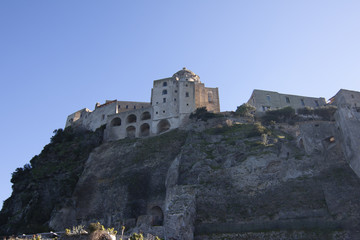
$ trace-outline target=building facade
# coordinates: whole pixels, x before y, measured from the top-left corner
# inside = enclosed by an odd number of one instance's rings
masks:
[[[296,110],[300,108],[309,107],[314,108],[326,105],[325,98],[318,98],[301,96],[286,94],[282,94],[277,92],[271,91],[262,90],[254,89],[251,96],[247,103],[255,107],[256,109],[256,114],[259,115],[264,114],[268,110],[274,110],[279,109],[290,106]]]
[[[200,77],[188,69],[184,68],[171,77],[154,81],[151,93],[151,103],[141,102],[109,101],[101,105],[97,103],[93,112],[85,108],[74,113],[68,116],[66,123],[66,127],[71,126],[80,126],[93,131],[102,125],[106,125],[104,140],[109,141],[130,137],[142,137],[153,136],[179,127],[186,122],[190,114],[200,107],[206,107],[208,111],[215,112],[220,112],[219,93],[217,88],[209,88],[200,82]]]

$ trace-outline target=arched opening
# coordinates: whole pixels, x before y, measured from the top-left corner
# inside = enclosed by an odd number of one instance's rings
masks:
[[[135,138],[136,130],[137,129],[133,126],[130,126],[126,128],[127,137],[131,138]]]
[[[141,125],[140,128],[140,134],[142,137],[149,136],[150,132],[150,128],[149,124],[145,123]]]
[[[110,125],[113,127],[117,126],[121,126],[121,119],[117,117],[113,119],[112,120]]]
[[[145,112],[141,114],[141,120],[147,120],[151,118],[151,114],[149,112]]]
[[[170,124],[168,120],[164,119],[160,121],[157,126],[157,133],[161,133],[166,131],[169,130],[171,125]]]
[[[163,224],[164,217],[163,212],[161,208],[157,206],[153,207],[150,211],[150,214],[153,216],[153,220],[152,225],[155,226],[162,226]]]
[[[213,102],[213,94],[210,90],[208,93],[208,101],[209,103]]]
[[[128,116],[127,119],[127,123],[132,123],[136,122],[137,118],[136,115],[132,114]]]
[[[167,90],[166,89],[162,91],[162,95],[166,95],[167,94]]]
[[[302,137],[299,142],[299,148],[304,149],[304,143]]]

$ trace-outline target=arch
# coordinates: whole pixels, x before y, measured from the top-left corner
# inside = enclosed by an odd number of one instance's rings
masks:
[[[117,117],[113,119],[112,120],[110,126],[114,127],[117,126],[121,126],[121,119]]]
[[[167,90],[166,89],[162,91],[162,95],[166,95],[167,94]]]
[[[142,120],[146,120],[151,119],[151,114],[150,113],[146,111],[147,112],[143,112],[141,115],[140,119]]]
[[[161,133],[166,131],[170,129],[171,126],[168,120],[164,119],[163,119],[158,123],[157,128],[157,133]]]
[[[163,226],[164,215],[162,209],[160,207],[156,206],[155,205],[152,209],[151,207],[150,213],[153,217],[152,226]]]
[[[132,123],[136,122],[137,118],[136,115],[132,114],[130,114],[127,118],[127,123]]]
[[[150,132],[150,125],[147,123],[145,123],[141,125],[140,128],[140,134],[142,137],[149,136]]]
[[[127,137],[131,138],[135,138],[136,132],[136,128],[134,126],[130,126],[126,128],[126,131]]]

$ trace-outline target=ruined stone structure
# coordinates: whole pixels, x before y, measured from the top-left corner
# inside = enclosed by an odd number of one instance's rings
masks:
[[[220,112],[219,95],[218,88],[209,88],[200,82],[200,77],[191,71],[184,68],[171,77],[154,81],[152,90],[150,103],[142,102],[107,101],[104,105],[97,103],[93,112],[86,108],[78,111],[68,116],[66,126],[80,126],[93,131],[102,125],[106,125],[105,134],[104,138],[108,141],[120,139],[127,137],[140,137],[153,136],[179,127],[187,120],[190,113],[200,107],[206,107],[208,111],[215,112]]]
[[[259,90],[255,89],[247,103],[255,107],[256,107],[256,113],[259,115],[264,114],[268,110],[274,110],[282,108],[289,106],[296,110],[300,108],[309,107],[315,108],[318,107],[323,106],[327,103],[324,98],[320,98],[300,96],[287,94],[283,94],[276,92],[271,91]]]

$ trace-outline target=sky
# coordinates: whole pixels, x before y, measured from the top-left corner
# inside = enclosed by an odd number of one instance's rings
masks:
[[[1,133],[0,144],[0,204],[11,195],[11,174],[16,168],[24,166],[48,144],[55,129],[63,128],[68,115],[85,107],[93,110],[96,102],[103,103],[107,100],[140,101],[150,101],[151,88],[154,80],[169,77],[184,67],[196,73],[207,87],[219,87],[221,111],[233,111],[240,105],[248,100],[253,89],[270,90],[289,94],[330,98],[341,88],[360,91],[360,1],[304,0],[299,1],[277,0],[161,0],[144,1],[138,0],[63,0],[59,1],[39,0],[0,0],[0,98],[1,106],[0,129]]]

